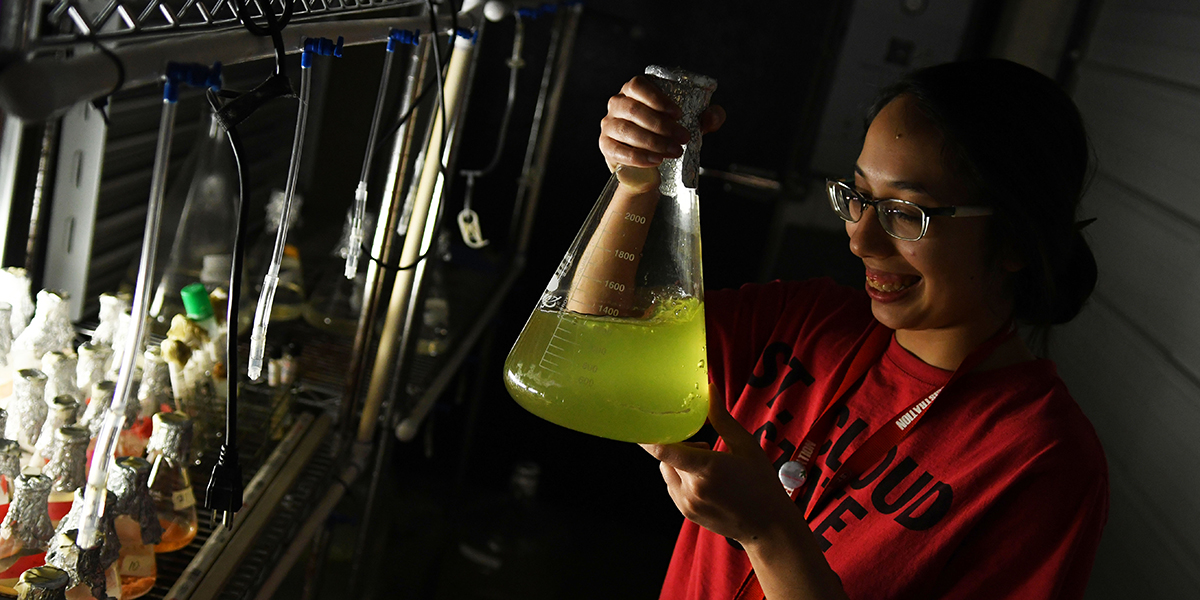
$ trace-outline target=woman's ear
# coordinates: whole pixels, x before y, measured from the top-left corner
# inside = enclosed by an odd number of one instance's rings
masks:
[[[1009,273],[1015,273],[1020,271],[1026,267],[1025,262],[1015,248],[1010,240],[1006,240],[1001,245],[998,257],[998,263],[1001,269]]]

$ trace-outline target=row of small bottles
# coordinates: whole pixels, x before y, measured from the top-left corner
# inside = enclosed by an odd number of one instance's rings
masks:
[[[99,530],[99,545],[85,551],[75,543],[87,474],[88,431],[83,427],[65,426],[56,430],[54,458],[41,469],[29,465],[18,472],[19,446],[12,440],[0,440],[0,487],[12,493],[11,502],[0,506],[5,518],[0,523],[0,586],[12,587],[24,571],[44,565],[55,566],[70,575],[66,598],[130,599],[142,596],[152,588],[157,578],[156,555],[181,549],[189,544],[198,531],[196,505],[187,466],[188,445],[192,433],[191,420],[177,412],[162,412],[153,417],[154,430],[145,457],[133,456],[118,457],[109,473],[107,492]]]
[[[109,496],[104,503],[100,545],[86,552],[75,545],[76,522],[96,437],[114,397],[116,373],[123,352],[132,351],[122,336],[130,318],[128,296],[102,295],[100,321],[90,341],[74,347],[75,331],[69,319],[66,293],[40,290],[32,312],[22,308],[31,288],[22,269],[0,269],[0,511],[0,586],[11,587],[25,570],[48,563],[69,573],[69,598],[135,598],[148,592],[156,578],[154,554],[187,547],[197,532],[196,508],[188,468],[197,462],[211,441],[202,431],[218,431],[225,391],[223,342],[225,327],[215,317],[211,299],[203,286],[189,286],[182,298],[189,316],[175,315],[166,339],[142,352],[135,399],[130,397],[108,481]],[[194,431],[201,434],[195,449],[191,445]]]

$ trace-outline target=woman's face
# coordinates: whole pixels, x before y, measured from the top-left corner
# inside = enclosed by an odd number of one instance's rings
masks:
[[[1003,292],[1004,276],[989,247],[987,234],[989,217],[954,218],[932,217],[925,235],[919,241],[904,241],[892,237],[883,230],[874,209],[867,209],[858,223],[845,223],[852,252],[863,260],[866,270],[866,285],[875,318],[893,330],[993,330],[1011,314],[1011,298]],[[870,125],[856,166],[855,187],[866,199],[902,199],[928,208],[972,204],[971,194],[965,180],[944,166],[943,136],[909,96],[901,96],[886,105]]]

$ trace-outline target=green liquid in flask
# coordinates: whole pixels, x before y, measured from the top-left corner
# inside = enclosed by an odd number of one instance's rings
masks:
[[[675,443],[694,435],[705,422],[708,411],[708,396],[703,303],[695,299],[669,301],[649,319],[625,319],[582,315],[569,312],[534,311],[505,363],[505,385],[515,401],[533,414],[564,427],[610,439],[640,443]]]

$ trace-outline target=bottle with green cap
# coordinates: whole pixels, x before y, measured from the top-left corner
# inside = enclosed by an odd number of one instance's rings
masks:
[[[181,296],[187,318],[205,330],[208,335],[208,341],[203,345],[204,352],[208,355],[212,378],[218,398],[224,399],[227,395],[227,383],[224,375],[225,349],[225,328],[218,323],[207,288],[201,283],[193,283],[181,289]]]

